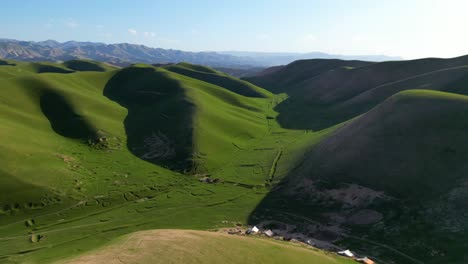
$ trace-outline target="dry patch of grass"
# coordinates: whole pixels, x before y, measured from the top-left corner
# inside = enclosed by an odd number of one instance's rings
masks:
[[[116,243],[78,257],[62,262],[69,264],[102,263],[110,264],[117,263],[231,263],[318,263],[353,263],[349,260],[341,258],[325,252],[310,249],[293,244],[263,239],[230,235],[217,232],[186,230],[151,230],[137,232],[123,237]]]

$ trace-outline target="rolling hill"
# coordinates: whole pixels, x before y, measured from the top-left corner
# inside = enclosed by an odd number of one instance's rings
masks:
[[[393,95],[375,108],[341,128],[314,148],[299,170],[294,172],[298,178],[308,175],[319,180],[336,181],[358,182],[379,190],[384,190],[396,196],[409,197],[414,200],[426,201],[433,197],[437,197],[447,193],[464,179],[464,174],[468,169],[463,162],[466,158],[468,147],[465,140],[465,133],[468,129],[468,97],[455,94],[424,90],[409,90]],[[434,160],[438,163],[431,164]]]
[[[78,254],[125,234],[145,229],[163,228],[206,229],[244,224],[250,213],[268,191],[270,185],[280,181],[309,145],[313,144],[327,133],[310,134],[281,128],[275,120],[277,113],[271,109],[284,98],[251,84],[206,67],[184,63],[159,67],[143,64],[120,68],[85,60],[75,60],[62,63],[32,63],[3,60],[0,67],[0,93],[1,177],[0,258],[3,263],[47,263]],[[208,184],[198,180],[204,177],[220,180],[220,184]],[[284,153],[284,158],[278,161],[278,153]]]
[[[464,263],[467,230],[465,212],[467,147],[464,137],[468,129],[467,56],[450,59],[430,59],[379,63],[359,61],[325,60],[305,60],[267,70],[256,76],[242,80],[208,67],[186,63],[152,65],[140,63],[121,68],[100,62],[74,59],[60,63],[4,60],[0,61],[0,202],[0,262],[5,263],[43,263],[103,256],[120,248],[129,248],[128,257],[132,262],[144,261],[154,255],[133,254],[130,249],[138,236],[162,236],[165,231],[142,231],[156,229],[185,229],[204,230],[252,224],[270,229],[284,237],[302,240],[310,239],[316,247],[331,250],[350,248],[360,255],[368,255],[382,263]],[[223,238],[193,231],[175,231],[175,236],[205,237],[206,245],[188,241],[196,252],[221,245],[220,239],[233,247],[233,251],[218,250],[225,260],[256,249],[258,261],[270,261],[270,248],[287,247],[275,260],[296,255],[334,262],[338,260],[319,251],[299,252],[288,244],[273,245],[271,241],[244,240],[238,237]],[[173,240],[152,239],[148,246],[166,247]],[[187,253],[192,260],[199,257],[192,252]]]
[[[380,252],[386,251],[396,263],[461,263],[466,225],[464,195],[467,169],[464,165],[466,150],[464,136],[468,128],[465,121],[467,115],[467,89],[466,56],[452,59],[428,59],[403,62],[383,62],[355,68],[327,70],[308,78],[298,79],[281,89],[290,97],[275,108],[279,113],[278,120],[285,127],[319,130],[335,125],[340,127],[307,153],[302,161],[257,208],[251,219],[252,223],[264,218],[267,209],[292,221],[306,218],[310,225],[317,224],[316,237],[327,233],[332,241],[341,233],[343,240],[367,251]],[[278,87],[268,82],[295,65],[291,65],[260,77],[248,79],[273,91],[278,91]],[[316,66],[315,61],[308,61],[311,65]]]
[[[246,80],[274,92],[283,92],[288,94],[289,98],[274,109],[280,113],[278,120],[282,126],[287,128],[320,130],[345,121],[366,112],[395,93],[409,89],[422,89],[437,90],[464,94],[467,90],[463,87],[466,82],[468,56],[449,59],[423,59],[408,61],[393,61],[367,64],[360,62],[353,67],[352,62],[342,61],[325,62],[310,60],[293,63],[277,71],[257,77],[246,78]],[[301,64],[300,70],[295,70],[297,63]],[[288,78],[279,77],[283,81],[278,81],[278,76],[288,76]],[[295,78],[290,72],[297,74],[302,73]],[[305,69],[310,69],[310,76]]]

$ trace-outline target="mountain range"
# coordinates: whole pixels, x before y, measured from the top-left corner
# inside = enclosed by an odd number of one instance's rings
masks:
[[[96,42],[85,42],[69,41],[61,43],[54,40],[49,40],[36,42],[32,41],[25,41],[10,39],[0,39],[0,58],[24,61],[47,61],[51,62],[64,61],[75,59],[86,59],[113,64],[119,66],[125,66],[134,63],[140,63],[157,64],[187,62],[215,67],[242,69],[260,67],[266,67],[283,64],[287,64],[295,60],[301,59],[324,58],[353,59],[376,61],[395,60],[402,59],[398,57],[378,56],[355,56],[333,55],[322,53],[268,53],[246,52],[190,52],[178,50],[157,48],[153,48],[142,45],[124,43],[112,44],[108,44]]]

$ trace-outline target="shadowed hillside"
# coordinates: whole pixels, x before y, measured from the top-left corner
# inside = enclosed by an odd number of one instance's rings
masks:
[[[213,84],[220,86],[233,92],[244,96],[253,97],[267,97],[266,93],[259,88],[247,82],[243,81],[213,70],[209,68],[205,67],[192,65],[186,63],[182,63],[175,66],[170,66],[164,67],[170,71]]]
[[[47,63],[32,63],[30,64],[30,68],[33,72],[42,73],[71,73],[74,71],[55,65],[57,64]]]
[[[68,101],[62,96],[55,92],[44,90],[41,94],[40,105],[44,114],[49,120],[54,131],[59,134],[66,137],[73,138],[97,140],[98,136],[95,128],[90,125],[83,116],[77,114]]]
[[[357,61],[350,61],[331,59],[313,59],[311,60],[301,60],[295,61],[283,67],[275,67],[269,68],[262,72],[257,76],[245,78],[245,80],[249,81],[274,92],[290,92],[290,89],[299,84],[305,81],[330,71],[347,69],[351,69],[368,65],[373,64],[373,62]]]
[[[47,118],[54,132],[64,137],[75,139],[80,139],[84,142],[93,142],[99,139],[99,136],[97,130],[87,118],[78,113],[72,103],[49,83],[38,79],[29,78],[21,79],[19,80],[23,87],[28,87],[27,92],[31,99],[31,103],[36,103],[37,101],[43,115]]]
[[[70,69],[77,71],[96,71],[101,72],[106,71],[112,69],[116,69],[108,65],[106,65],[102,63],[92,62],[94,61],[78,60],[71,60],[63,63],[63,65]]]
[[[465,177],[468,166],[463,160],[468,159],[468,141],[465,140],[468,129],[468,97],[454,94],[423,90],[409,90],[394,95],[367,113],[339,129],[332,135],[317,145],[304,161],[303,165],[296,169],[293,173],[297,179],[308,177],[312,179],[343,182],[358,182],[378,190],[382,190],[395,195],[423,201],[446,193]]]
[[[5,60],[0,60],[0,66],[14,66],[16,65]]]
[[[376,256],[383,255],[399,263],[456,263],[464,253],[457,243],[467,243],[465,236],[468,232],[466,202],[466,186],[468,167],[464,161],[468,158],[468,145],[466,138],[468,127],[468,96],[425,90],[408,90],[392,96],[368,112],[344,125],[314,147],[303,160],[254,211],[249,222],[254,224],[266,219],[266,214],[285,221],[312,224],[318,227],[311,233],[316,237],[328,237],[331,241],[341,237],[341,243],[358,251],[372,251]],[[440,253],[430,255],[425,248],[433,248]]]
[[[128,109],[128,114],[124,123],[127,135],[127,146],[136,156],[151,162],[179,170],[191,169],[192,145],[192,133],[193,105],[186,96],[178,81],[168,77],[166,73],[151,67],[130,67],[120,71],[109,80],[104,89],[104,95]]]
[[[280,113],[278,120],[282,126],[295,129],[305,129],[320,130],[345,121],[364,113],[396,92],[409,89],[429,89],[462,93],[466,92],[463,86],[468,75],[468,56],[449,59],[437,59],[433,58],[408,61],[397,61],[373,63],[358,62],[357,67],[349,66],[353,62],[337,61],[327,63],[317,60],[302,61],[300,70],[296,69],[293,63],[270,74],[247,79],[270,90],[287,92],[289,98],[274,108]],[[287,81],[281,90],[277,84],[282,82],[277,76],[296,76],[301,78],[281,78]]]

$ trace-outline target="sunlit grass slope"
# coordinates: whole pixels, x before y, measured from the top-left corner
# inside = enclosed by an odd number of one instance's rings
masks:
[[[205,67],[186,64],[162,67],[139,64],[122,69],[87,61],[72,61],[61,64],[2,61],[0,69],[0,157],[2,164],[0,171],[0,244],[0,260],[5,263],[44,263],[78,254],[121,235],[144,229],[165,228],[181,228],[206,229],[218,226],[227,219],[231,223],[246,223],[250,213],[267,193],[270,185],[281,180],[295,165],[306,151],[334,129],[311,133],[283,129],[278,125],[273,107],[285,99],[260,88]],[[197,180],[203,176],[221,179],[220,185],[208,185]]]
[[[134,233],[121,238],[117,242],[73,259],[62,262],[70,264],[101,263],[117,263],[121,261],[127,263],[182,263],[186,264],[195,263],[221,263],[232,264],[255,263],[267,263],[276,264],[289,263],[293,264],[306,263],[324,264],[355,263],[352,259],[347,259],[302,246],[283,242],[257,238],[235,236],[213,232],[185,230],[151,230]]]

